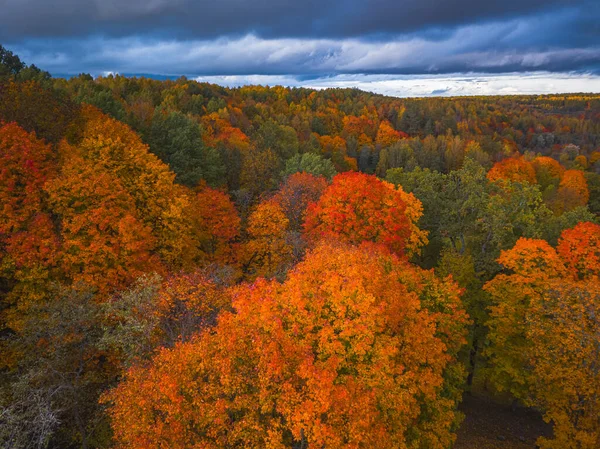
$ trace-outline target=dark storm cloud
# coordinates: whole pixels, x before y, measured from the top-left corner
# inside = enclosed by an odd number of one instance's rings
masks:
[[[55,74],[119,72],[131,74],[190,75],[292,75],[307,77],[341,74],[436,74],[466,72],[496,73],[541,71],[560,72],[578,71],[600,74],[600,2],[596,0],[514,0],[496,1],[474,0],[274,0],[215,0],[211,1],[171,0],[0,0],[0,41],[27,60]]]
[[[431,28],[445,28],[489,20],[507,19],[543,10],[584,5],[585,1],[569,0],[509,0],[497,1],[473,0],[232,0],[0,0],[0,40],[7,42],[34,37],[78,36],[98,33],[107,36],[122,36],[135,34],[156,33],[181,38],[213,38],[225,35],[241,35],[249,33],[268,38],[291,37],[323,37],[334,38],[393,35]]]

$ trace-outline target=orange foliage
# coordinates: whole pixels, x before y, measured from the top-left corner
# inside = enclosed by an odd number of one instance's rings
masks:
[[[344,127],[342,133],[346,138],[352,136],[360,140],[360,136],[363,135],[363,144],[372,144],[374,138],[376,134],[377,124],[370,118],[364,115],[358,116],[345,116],[343,119],[343,123]]]
[[[43,189],[45,183],[55,175],[56,169],[55,155],[50,147],[15,124],[5,124],[0,126],[0,276],[17,284],[8,296],[8,300],[17,303],[21,310],[25,310],[32,303],[44,296],[44,286],[53,275],[55,281],[61,279],[54,271],[59,253],[59,242],[54,223],[47,204],[47,197]],[[12,317],[7,320],[13,329],[17,329],[19,318]]]
[[[408,137],[406,133],[398,131],[392,128],[391,124],[387,121],[383,120],[380,124],[377,133],[375,143],[378,147],[383,148],[390,146],[399,140]]]
[[[201,122],[203,126],[203,137],[204,141],[207,146],[216,147],[220,144],[229,149],[234,149],[247,150],[251,146],[248,137],[238,128],[234,127],[226,120],[220,117],[218,113],[214,113],[203,116]]]
[[[498,275],[484,286],[494,300],[489,323],[491,344],[486,352],[492,363],[491,378],[498,389],[507,390],[527,404],[541,408],[547,420],[554,422],[554,439],[541,438],[537,443],[544,449],[595,449],[600,442],[599,404],[596,399],[600,393],[600,383],[597,366],[593,360],[597,360],[600,304],[600,226],[590,223],[579,223],[576,227],[562,232],[557,251],[542,240],[520,239],[512,250],[502,252],[499,262],[512,272]]]
[[[292,272],[283,284],[261,280],[250,286],[239,287],[235,292],[234,313],[223,313],[214,332],[200,334],[196,340],[159,353],[150,366],[131,369],[118,387],[104,398],[112,403],[110,411],[115,437],[120,448],[163,447],[178,449],[193,447],[213,448],[230,447],[263,448],[305,447],[309,448],[416,447],[445,448],[453,443],[452,426],[456,418],[453,399],[442,398],[445,371],[454,355],[464,342],[465,315],[460,309],[456,287],[427,276],[423,277],[393,256],[385,256],[366,248],[324,245],[313,252]],[[441,328],[448,330],[452,335],[437,334]],[[443,311],[429,313],[428,306]],[[452,323],[453,329],[442,326],[443,322]]]
[[[342,172],[357,169],[357,163],[356,159],[347,156],[347,147],[346,140],[340,136],[331,136],[327,135],[321,136],[314,134],[320,145],[323,156],[331,159],[335,166],[337,172]]]
[[[588,222],[582,222],[577,224],[574,228],[565,230],[561,235],[557,248],[558,253],[575,277],[584,279],[600,275],[600,226],[596,224]]]
[[[586,179],[584,173],[579,170],[566,170],[558,188],[556,200],[553,205],[555,210],[558,214],[569,211],[577,207],[586,205],[589,200],[589,192]]]
[[[194,213],[194,227],[199,236],[201,248],[209,261],[227,263],[233,260],[232,244],[240,235],[240,219],[235,207],[227,193],[204,186],[197,194],[193,203]]]
[[[282,273],[291,261],[292,255],[292,247],[286,240],[289,222],[280,205],[271,200],[259,204],[249,217],[247,232],[250,239],[243,245],[241,258],[244,272],[252,279],[259,277],[272,277]]]
[[[35,134],[29,134],[15,123],[0,125],[0,236],[9,234],[23,228],[32,217],[44,207],[43,185],[56,169],[56,160],[51,147],[35,137]]]
[[[144,225],[136,213],[135,202],[115,176],[86,163],[82,158],[72,157],[63,166],[59,176],[46,185],[50,204],[54,213],[61,219],[62,256],[60,264],[64,273],[76,283],[81,282],[94,287],[105,293],[122,289],[145,272],[160,271],[160,262],[152,253],[155,247],[155,240],[149,227]]]
[[[522,157],[511,157],[513,158],[508,158],[494,164],[494,165],[488,172],[487,176],[490,181],[503,180],[507,180],[515,182],[526,182],[532,184],[536,184],[536,173],[531,163],[527,161]]]
[[[412,220],[419,214],[414,206],[411,209],[411,217],[407,216],[407,206],[405,199],[411,198],[412,203],[416,206],[418,200],[398,190],[391,184],[384,182],[373,176],[360,173],[349,172],[336,175],[331,185],[325,190],[318,203],[308,207],[305,223],[305,232],[308,238],[314,241],[324,238],[334,238],[356,244],[367,241],[382,244],[398,255],[405,255],[408,243],[411,239]]]
[[[62,151],[64,160],[78,154],[86,164],[93,165],[97,171],[105,171],[116,177],[125,191],[132,197],[138,211],[138,217],[143,223],[151,228],[156,240],[156,251],[167,266],[176,268],[191,266],[199,253],[198,245],[195,239],[189,212],[191,205],[186,189],[173,183],[175,176],[163,162],[149,152],[148,148],[129,127],[101,113],[96,109],[88,106],[83,108],[83,115],[86,120],[82,141],[76,146],[62,144]]]
[[[583,155],[579,155],[577,156],[576,156],[574,161],[576,165],[577,165],[582,169],[587,169],[588,167],[588,162],[587,158]]]
[[[422,230],[418,227],[418,223],[423,214],[423,206],[420,200],[412,193],[406,193],[400,184],[396,188],[400,197],[406,206],[405,214],[409,221],[410,235],[406,243],[405,252],[408,258],[420,254],[422,248],[426,246],[429,242],[428,237],[428,231]]]
[[[328,135],[322,136],[316,136],[322,149],[322,153],[327,157],[331,158],[334,154],[338,153],[344,155],[346,154],[346,141],[342,137],[338,136],[333,137]]]

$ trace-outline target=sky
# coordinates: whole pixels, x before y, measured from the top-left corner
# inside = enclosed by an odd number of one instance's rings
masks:
[[[572,92],[600,92],[600,0],[588,0],[261,0],[0,0],[0,43],[16,53],[28,63],[33,63],[57,76],[68,76],[84,72],[99,75],[111,73],[182,76],[228,85],[259,84],[315,87],[355,87],[388,95],[409,96]]]

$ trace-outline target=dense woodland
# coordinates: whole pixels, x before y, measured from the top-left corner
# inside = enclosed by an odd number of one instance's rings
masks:
[[[380,448],[451,449],[463,416],[457,408],[464,394],[477,393],[497,401],[538,410],[553,427],[553,435],[537,441],[542,449],[598,449],[600,440],[600,95],[566,95],[397,99],[350,89],[316,90],[253,86],[230,89],[180,78],[171,82],[118,76],[57,79],[0,47],[0,446],[4,448]]]

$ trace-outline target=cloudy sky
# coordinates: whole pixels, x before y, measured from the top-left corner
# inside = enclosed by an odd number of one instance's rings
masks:
[[[97,75],[110,72],[176,76],[183,75],[226,85],[254,83],[318,87],[350,86],[398,96],[565,92],[600,92],[600,0],[588,0],[220,0],[0,0],[0,43],[19,54],[27,63],[34,63],[56,75],[67,75],[85,72]]]

